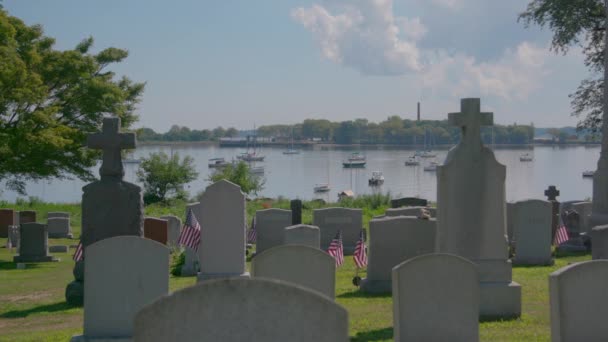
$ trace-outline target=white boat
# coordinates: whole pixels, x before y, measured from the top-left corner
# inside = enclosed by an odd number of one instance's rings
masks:
[[[405,162],[405,166],[416,166],[420,165],[420,162],[416,156],[416,155],[409,157]]]
[[[323,183],[319,184],[315,184],[314,188],[314,192],[316,193],[329,192],[331,189],[328,183]]]
[[[440,165],[436,162],[431,162],[423,167],[424,171],[433,172],[435,172],[437,170],[437,166]]]
[[[345,198],[354,198],[355,196],[354,192],[351,190],[345,190],[338,193],[338,199],[341,200]]]
[[[384,177],[381,171],[373,171],[372,174],[371,178],[368,180],[368,184],[371,186],[375,186],[380,185],[384,183]]]
[[[224,160],[226,159],[223,158],[212,158],[208,160],[208,167],[211,168],[222,168],[228,166],[230,163]]]
[[[590,178],[594,177],[595,171],[587,170],[582,172],[582,177],[588,178]]]
[[[347,158],[347,161],[352,162],[357,162],[366,161],[366,157],[359,152],[353,152],[349,158]]]
[[[253,152],[246,152],[239,155],[236,158],[239,160],[250,162],[253,162],[264,161],[265,156],[263,155],[258,155],[255,151]]]
[[[299,154],[300,152],[299,150],[293,149],[290,149],[283,151],[283,154],[288,155]]]
[[[528,153],[526,153],[520,156],[520,161],[523,162],[529,162],[533,161],[533,157]]]
[[[366,161],[365,160],[359,161],[353,161],[347,160],[343,162],[343,167],[346,168],[361,168],[365,167],[366,163]]]
[[[418,156],[422,158],[432,158],[436,157],[436,154],[429,150],[427,151],[420,151],[418,152]]]

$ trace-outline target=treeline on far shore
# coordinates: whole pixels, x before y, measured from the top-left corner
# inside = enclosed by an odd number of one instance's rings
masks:
[[[398,116],[392,116],[381,122],[370,122],[366,119],[360,119],[338,122],[333,122],[323,119],[306,119],[301,123],[290,125],[269,125],[261,126],[255,131],[240,131],[232,127],[225,129],[221,127],[200,130],[174,125],[165,133],[158,133],[149,128],[141,128],[136,131],[139,141],[173,142],[218,141],[224,138],[251,137],[255,135],[266,143],[270,142],[281,143],[311,141],[322,143],[339,144],[433,145],[456,144],[460,138],[460,129],[450,125],[447,120],[415,120],[403,119]],[[578,132],[573,128],[536,128],[532,125],[523,125],[515,123],[511,125],[498,125],[482,128],[481,132],[484,143],[489,144],[508,144],[512,145],[538,143],[590,143],[597,142],[599,138],[590,133]]]

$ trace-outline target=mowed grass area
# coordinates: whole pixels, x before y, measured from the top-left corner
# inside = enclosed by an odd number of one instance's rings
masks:
[[[67,341],[73,335],[82,333],[83,309],[70,307],[65,303],[64,294],[65,286],[73,280],[72,271],[74,264],[71,258],[73,251],[55,254],[62,261],[51,263],[30,263],[25,270],[17,270],[11,258],[15,254],[4,248],[7,240],[0,238],[0,299],[0,341]],[[557,258],[554,266],[546,267],[513,267],[513,279],[522,285],[522,305],[523,313],[520,319],[505,321],[480,323],[481,341],[550,341],[548,274],[573,262],[589,260],[590,255]],[[392,300],[390,295],[365,295],[352,285],[352,279],[355,274],[355,267],[351,257],[347,257],[345,265],[338,269],[337,276],[336,301],[347,309],[349,313],[350,334],[353,341],[393,341],[392,319]],[[79,236],[80,216],[80,209],[78,205],[64,205],[64,210],[52,205],[45,205],[45,211],[71,211],[75,234]],[[170,279],[170,290],[174,291],[195,284],[195,277],[172,277]],[[177,208],[147,207],[145,213],[156,216],[171,213],[182,216],[183,206]],[[50,245],[77,244],[77,240],[57,239],[50,239]],[[41,207],[34,206],[33,210],[38,210],[38,220],[42,222],[46,215]],[[377,215],[379,210],[367,210],[365,222],[373,215]],[[253,212],[259,204],[250,202],[247,212]],[[304,221],[309,222],[308,215],[305,210]],[[13,206],[16,210],[25,210],[30,208],[21,208]],[[364,271],[360,276],[365,277]]]

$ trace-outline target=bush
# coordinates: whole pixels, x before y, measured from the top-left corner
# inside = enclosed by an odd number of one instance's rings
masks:
[[[172,255],[172,257],[170,269],[170,273],[174,276],[181,276],[181,271],[182,267],[185,263],[185,252],[177,250]]]
[[[149,204],[159,202],[165,202],[172,198],[187,200],[187,192],[183,189],[184,185],[196,179],[198,175],[193,164],[193,159],[188,156],[184,157],[181,161],[178,153],[174,153],[170,158],[165,152],[151,153],[148,158],[143,158],[137,173],[138,178],[144,185],[144,203]]]
[[[261,177],[251,174],[249,165],[242,161],[235,165],[229,165],[222,169],[218,170],[210,176],[209,181],[213,183],[225,179],[241,187],[241,189],[244,193],[257,195],[258,192],[262,190],[265,182],[265,180]]]

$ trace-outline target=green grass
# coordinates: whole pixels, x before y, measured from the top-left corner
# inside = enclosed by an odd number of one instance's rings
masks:
[[[66,341],[73,335],[82,333],[82,308],[69,307],[65,302],[64,295],[65,286],[73,280],[72,269],[74,264],[70,257],[72,252],[55,254],[62,261],[51,263],[29,263],[26,270],[17,270],[12,262],[12,255],[5,247],[0,250],[0,341]],[[522,318],[506,321],[480,323],[480,337],[482,341],[550,341],[548,278],[550,273],[572,262],[591,259],[588,255],[557,258],[554,266],[546,267],[513,267],[513,279],[522,285]],[[367,295],[360,292],[352,284],[355,268],[351,258],[347,257],[346,263],[337,272],[336,301],[348,310],[351,341],[391,341],[393,337],[392,320],[392,300],[390,295]],[[77,218],[80,210],[78,205],[39,204],[27,209],[38,210],[38,219],[44,218],[47,211],[70,211]],[[169,208],[158,206],[146,207],[146,214],[157,216],[170,213],[183,216],[184,203]],[[170,290],[174,291],[195,284],[195,277],[170,277]],[[367,223],[372,216],[381,214],[385,205],[373,210],[363,210]],[[253,201],[248,203],[248,214],[253,213],[257,209],[262,209],[264,201]],[[310,222],[310,214],[312,207],[321,205],[307,202],[304,217],[304,222]],[[282,199],[271,201],[273,207],[289,208],[289,201]],[[74,244],[76,240],[50,239],[50,244]],[[0,238],[0,246],[4,246],[7,239]],[[79,233],[79,219],[72,222],[78,221],[75,231]],[[360,276],[365,277],[364,271]]]

